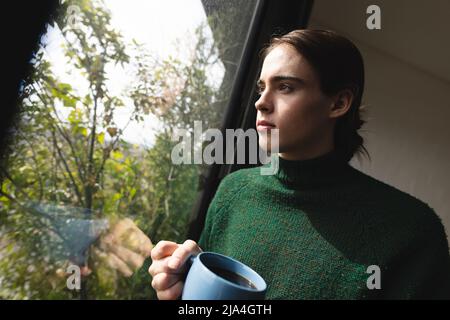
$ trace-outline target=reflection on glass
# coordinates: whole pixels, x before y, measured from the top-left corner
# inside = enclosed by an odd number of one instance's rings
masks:
[[[202,165],[172,165],[170,155],[176,141],[170,141],[175,128],[193,130],[194,121],[202,121],[203,128],[218,128],[224,113],[254,7],[254,1],[97,1],[76,0],[63,2],[56,20],[50,25],[39,50],[33,59],[33,71],[22,87],[19,121],[14,126],[14,140],[11,144],[7,160],[0,165],[1,186],[0,195],[0,298],[15,299],[110,299],[155,299],[147,271],[152,244],[163,238],[179,242],[184,240],[192,208],[201,186],[199,176],[206,168]],[[81,290],[72,289],[68,286],[69,266],[80,268]]]

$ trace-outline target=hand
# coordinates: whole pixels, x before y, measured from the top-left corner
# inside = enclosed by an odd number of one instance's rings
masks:
[[[181,295],[184,284],[184,277],[187,270],[186,261],[191,255],[196,255],[202,251],[195,241],[191,240],[187,240],[182,244],[178,244],[174,242],[166,241],[161,241],[155,246],[151,252],[152,263],[148,270],[153,279],[151,285],[156,291],[159,300],[175,300]]]
[[[131,219],[125,218],[114,224],[109,232],[100,237],[98,246],[92,248],[93,251],[94,263],[101,261],[105,263],[110,267],[118,271],[126,277],[129,277],[142,266],[146,258],[150,256],[153,245],[151,241],[136,225]]]

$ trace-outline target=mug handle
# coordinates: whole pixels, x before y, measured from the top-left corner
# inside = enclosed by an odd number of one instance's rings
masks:
[[[198,254],[196,255],[190,255],[188,259],[186,260],[186,264],[188,271],[192,265],[193,264],[195,260],[198,255]]]
[[[196,255],[190,255],[186,261],[185,264],[187,268],[187,269],[184,274],[184,281],[185,281],[188,274],[190,270],[190,269],[194,262],[197,257],[200,253]],[[177,300],[182,300],[183,291],[182,293],[178,298]],[[184,291],[184,288],[183,289]]]
[[[196,255],[190,255],[186,261],[185,264],[187,268],[184,274],[184,280],[185,280],[190,270],[190,269],[198,255],[198,254]]]

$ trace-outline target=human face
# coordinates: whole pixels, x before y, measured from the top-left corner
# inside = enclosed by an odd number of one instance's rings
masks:
[[[333,137],[334,121],[330,116],[330,111],[333,105],[333,100],[322,93],[318,76],[315,71],[306,60],[296,49],[289,45],[281,44],[272,49],[265,58],[257,85],[260,96],[255,105],[257,112],[257,120],[256,124],[259,136],[259,141],[262,148],[267,147],[268,134],[272,128],[279,129],[279,154],[282,158],[296,160],[314,158],[332,150],[333,146]]]

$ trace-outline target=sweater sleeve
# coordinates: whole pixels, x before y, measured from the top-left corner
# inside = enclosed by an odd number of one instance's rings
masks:
[[[210,204],[207,213],[203,230],[202,231],[198,244],[203,251],[209,251],[210,245],[210,239],[212,226],[214,217],[216,213],[217,192]]]
[[[228,202],[226,199],[229,189],[229,184],[230,179],[233,174],[224,177],[219,185],[215,194],[210,204],[206,215],[204,227],[201,234],[199,239],[198,244],[203,251],[207,251],[211,250],[211,241],[212,231],[216,217],[219,211],[223,208],[224,204]]]
[[[427,244],[418,249],[417,261],[411,266],[412,270],[417,270],[418,275],[417,276],[418,281],[416,289],[411,298],[414,299],[450,299],[450,259],[448,243],[445,231],[442,223],[438,221],[439,224],[435,226],[434,234],[429,235],[430,240],[425,242]]]
[[[248,184],[248,180],[246,176],[247,171],[244,169],[229,174],[223,178],[209,206],[205,220],[205,223],[198,244],[203,251],[211,251],[213,250],[212,246],[214,234],[214,225],[220,215],[222,215],[226,213],[228,207],[231,206],[237,194],[239,194],[240,190]]]
[[[450,261],[449,248],[446,233],[441,221],[434,211],[430,208],[426,221],[422,221],[421,231],[414,242],[409,247],[406,254],[402,255],[394,268],[390,272],[390,279],[385,298],[390,299],[417,299],[421,300],[430,299],[450,299]]]

